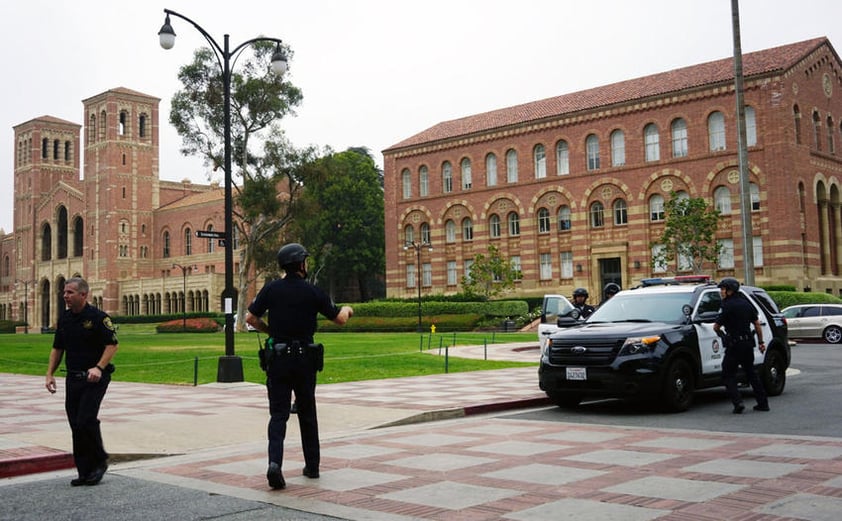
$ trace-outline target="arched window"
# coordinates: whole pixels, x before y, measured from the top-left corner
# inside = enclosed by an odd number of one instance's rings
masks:
[[[649,201],[649,205],[650,221],[656,222],[665,220],[665,201],[663,196],[659,194],[655,194],[650,197]]]
[[[419,170],[419,193],[421,197],[425,197],[429,195],[429,174],[427,166],[422,165]]]
[[[756,114],[754,108],[750,106],[746,106],[745,109],[746,141],[746,146],[751,147],[757,145],[757,137]]]
[[[473,226],[471,218],[464,218],[462,221],[462,237],[464,241],[473,241]]]
[[[536,179],[541,179],[546,177],[546,154],[544,146],[541,144],[536,144],[533,150],[534,170],[534,174]]]
[[[590,171],[598,170],[600,167],[600,162],[599,139],[595,134],[589,134],[586,139],[587,163],[587,170]]]
[[[163,236],[163,241],[162,258],[169,258],[171,253],[170,246],[171,246],[170,241],[170,235],[169,231],[164,231]]]
[[[726,150],[726,134],[724,117],[723,113],[717,111],[710,114],[708,118],[709,145],[711,152]]]
[[[816,110],[813,113],[813,135],[814,145],[817,151],[822,151],[821,137],[820,132],[821,122],[819,114]]]
[[[685,157],[688,155],[687,125],[684,119],[680,118],[676,118],[671,123],[672,155],[674,158]]]
[[[540,208],[537,213],[538,225],[538,233],[549,233],[551,229],[551,223],[549,210],[545,208]]]
[[[510,212],[507,217],[508,227],[509,236],[519,236],[520,232],[519,215],[515,212]]]
[[[409,169],[404,169],[401,174],[402,180],[402,193],[403,199],[407,199],[411,198],[412,192],[412,185],[411,174]]]
[[[52,232],[51,227],[49,223],[45,223],[42,227],[41,242],[41,261],[47,261],[52,259]]]
[[[68,214],[67,210],[64,206],[60,206],[58,210],[56,229],[57,239],[57,253],[56,258],[61,259],[67,258],[68,252],[69,236],[69,231]]]
[[[828,153],[833,154],[835,153],[834,133],[834,129],[833,120],[831,116],[827,116],[827,129],[828,127],[827,136],[827,149]]]
[[[570,173],[569,166],[569,147],[567,142],[563,140],[556,143],[556,155],[557,175],[567,175]]]
[[[422,243],[431,244],[431,236],[430,227],[428,223],[425,222],[420,225],[420,238]]]
[[[501,222],[500,217],[496,214],[492,214],[489,218],[489,233],[491,238],[501,238]]]
[[[217,239],[212,238],[208,238],[207,241],[207,252],[210,253],[214,253],[215,249],[215,242]],[[212,224],[208,224],[206,230],[210,232],[213,232],[214,228]]]
[[[442,184],[444,193],[452,193],[453,189],[452,168],[450,162],[445,161],[442,166]]]
[[[456,223],[452,220],[447,220],[445,224],[446,240],[447,243],[454,243],[456,240]]]
[[[732,211],[731,206],[731,193],[728,187],[724,186],[718,186],[714,192],[714,197],[715,209],[719,211],[723,215],[730,215]]]
[[[462,189],[467,190],[471,189],[472,185],[472,178],[471,161],[467,158],[463,158],[460,165],[461,170],[462,184]]]
[[[569,231],[571,228],[571,211],[569,206],[563,205],[558,209],[558,231]]]
[[[509,149],[506,154],[507,182],[510,183],[516,183],[518,180],[518,163],[517,152],[513,149]]]
[[[645,161],[656,161],[660,160],[660,152],[659,129],[654,123],[649,123],[644,128],[645,156]]]
[[[624,199],[618,199],[613,203],[614,223],[616,225],[624,225],[628,224],[628,215],[627,204]]]
[[[146,114],[141,114],[139,117],[139,137],[141,138],[145,138],[146,136],[146,122],[147,118]]]
[[[407,225],[404,229],[404,240],[406,244],[408,244],[414,242],[415,238],[414,233],[414,227],[411,225]]]
[[[795,132],[795,144],[801,144],[801,127],[800,123],[801,119],[801,115],[800,110],[798,105],[794,105],[793,108],[794,128]]]
[[[76,217],[73,222],[73,257],[81,257],[83,254],[84,234],[84,230],[83,219],[80,217]]]
[[[611,156],[612,166],[621,166],[625,165],[625,142],[624,131],[617,129],[610,134],[611,152]]]
[[[592,204],[590,209],[591,227],[594,228],[600,228],[604,227],[604,207],[601,202],[597,201]]]
[[[493,186],[497,185],[497,159],[494,153],[487,154],[485,159],[486,169],[486,182],[487,186]]]
[[[184,230],[184,255],[192,255],[192,232],[189,227]]]

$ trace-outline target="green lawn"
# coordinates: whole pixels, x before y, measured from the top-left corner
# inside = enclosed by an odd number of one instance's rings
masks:
[[[445,357],[421,353],[421,349],[444,353],[444,346],[509,342],[528,342],[536,339],[534,333],[451,333],[420,336],[414,333],[317,333],[316,340],[325,345],[325,369],[318,377],[320,383],[330,383],[444,373],[482,370],[537,365],[528,363],[475,360],[449,357],[445,369]],[[153,325],[123,324],[119,330],[120,347],[114,361],[117,368],[113,378],[118,381],[193,385],[195,373],[197,384],[216,382],[218,358],[225,354],[223,333],[155,333]],[[0,336],[0,373],[44,375],[53,337],[48,334],[11,334]],[[265,340],[265,335],[254,333],[235,333],[235,353],[242,358],[245,381],[261,383],[265,380],[257,360],[258,340]]]

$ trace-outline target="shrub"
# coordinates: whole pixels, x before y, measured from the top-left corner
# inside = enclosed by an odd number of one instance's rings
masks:
[[[181,319],[164,322],[156,326],[156,331],[160,333],[169,333],[186,332],[190,333],[205,332],[218,332],[221,328],[218,322],[212,318],[206,317],[199,317],[197,318],[189,318],[185,320]]]

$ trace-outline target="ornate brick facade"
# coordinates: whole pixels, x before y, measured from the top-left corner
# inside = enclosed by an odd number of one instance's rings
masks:
[[[150,314],[221,310],[219,297],[224,286],[224,250],[211,240],[195,238],[195,230],[224,230],[223,195],[221,187],[159,180],[159,99],[124,88],[115,88],[83,101],[85,127],[49,116],[39,117],[15,127],[14,189],[14,231],[0,237],[0,318],[22,320],[26,312],[31,328],[53,327],[64,304],[61,296],[65,280],[78,274],[90,281],[92,302],[111,314]],[[84,170],[80,170],[80,146],[84,146]]]
[[[419,278],[425,293],[457,293],[470,259],[492,244],[521,267],[522,278],[517,284],[518,294],[569,293],[577,286],[587,287],[595,297],[605,283],[613,280],[628,288],[642,278],[683,272],[679,266],[654,266],[652,244],[664,230],[662,203],[674,191],[705,198],[723,211],[716,238],[726,247],[719,266],[709,266],[712,277],[743,276],[743,249],[733,62],[730,58],[440,123],[384,150],[386,230],[387,295],[412,298]],[[840,193],[842,161],[842,63],[828,40],[820,38],[748,54],[743,57],[751,214],[755,284],[788,284],[815,291],[842,292]],[[420,272],[415,249],[403,249],[406,240],[430,241],[434,251],[421,250]]]

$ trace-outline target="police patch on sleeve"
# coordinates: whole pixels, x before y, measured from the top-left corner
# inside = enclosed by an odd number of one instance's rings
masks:
[[[111,317],[106,316],[103,320],[103,324],[106,328],[107,329],[111,331],[115,331],[115,329],[110,318]]]

